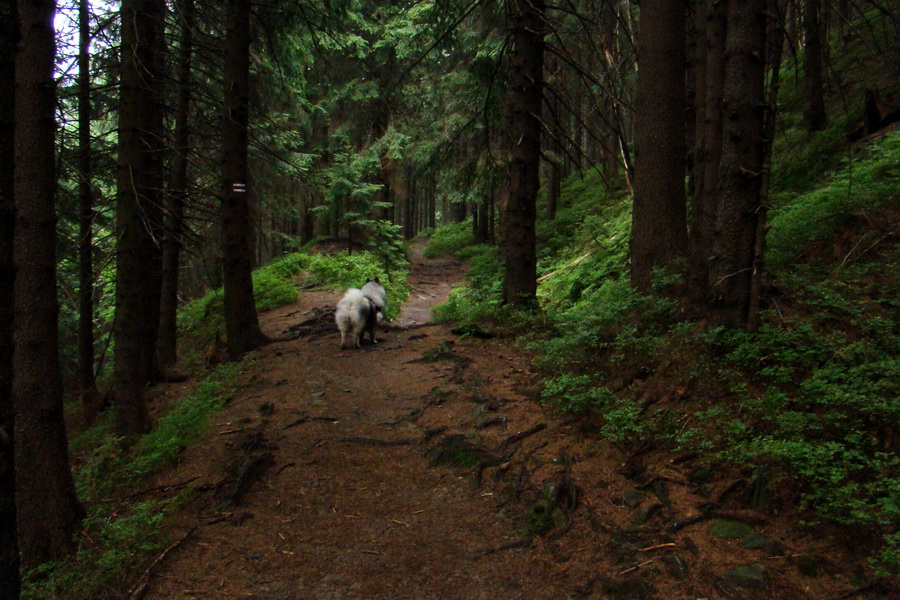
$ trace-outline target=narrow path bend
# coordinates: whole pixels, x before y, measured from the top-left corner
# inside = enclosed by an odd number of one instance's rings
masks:
[[[499,441],[516,432],[506,403],[519,402],[540,418],[538,409],[512,388],[524,383],[527,372],[523,360],[501,345],[475,341],[457,342],[446,326],[427,323],[430,307],[445,300],[452,284],[463,277],[459,263],[418,259],[411,274],[412,294],[393,329],[374,346],[340,352],[337,332],[275,344],[265,349],[247,386],[222,414],[208,443],[188,450],[178,471],[165,476],[173,481],[197,478],[199,527],[174,549],[153,575],[146,598],[371,599],[559,599],[555,580],[561,565],[539,560],[526,549],[522,518],[509,498],[498,498],[494,484],[475,486],[471,468],[431,465],[427,452],[432,443],[453,434]],[[295,305],[264,315],[266,333],[278,334],[313,308],[333,304],[338,296],[310,291]],[[266,457],[257,464],[259,479],[248,477],[234,507],[221,503],[234,481],[227,476],[245,468],[252,453]],[[494,426],[483,427],[487,411]],[[496,398],[487,409],[483,398]]]

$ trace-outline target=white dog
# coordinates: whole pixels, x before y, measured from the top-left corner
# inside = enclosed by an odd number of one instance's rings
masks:
[[[341,333],[341,349],[347,348],[347,333],[352,334],[353,343],[357,348],[361,346],[361,342],[367,331],[372,342],[375,343],[375,329],[383,320],[383,309],[379,306],[361,290],[356,288],[350,288],[338,303],[336,309],[335,317],[337,325]]]

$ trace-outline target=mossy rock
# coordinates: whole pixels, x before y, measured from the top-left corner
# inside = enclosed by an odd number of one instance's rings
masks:
[[[742,540],[754,533],[751,527],[741,522],[724,519],[716,519],[711,524],[709,530],[711,535],[717,538],[724,539],[738,539]]]
[[[722,575],[723,579],[736,586],[741,588],[753,590],[760,590],[765,588],[768,580],[768,574],[766,570],[762,565],[756,564],[751,564],[728,570]]]
[[[770,539],[756,532],[752,532],[749,536],[746,537],[741,545],[741,548],[753,550],[763,550],[773,542]]]
[[[622,502],[627,507],[633,509],[640,505],[646,495],[645,493],[636,489],[630,488],[623,491],[622,496]]]
[[[632,524],[637,527],[642,526],[654,516],[656,512],[664,506],[658,503],[653,504],[649,504],[641,507],[635,511],[632,517]]]
[[[803,555],[796,558],[796,565],[800,573],[807,577],[812,578],[818,576],[818,563],[811,557],[807,555]]]

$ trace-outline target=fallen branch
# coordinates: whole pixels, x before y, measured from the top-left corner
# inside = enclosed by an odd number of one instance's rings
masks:
[[[299,425],[312,421],[336,422],[340,419],[337,418],[324,416],[320,417],[312,417],[308,415],[304,415],[293,421],[285,426],[281,429],[286,430]]]
[[[512,444],[519,442],[543,430],[548,426],[544,423],[541,423],[525,431],[510,436],[501,443],[501,448],[505,448]]]
[[[587,253],[577,258],[571,262],[550,273],[549,273],[538,278],[537,281],[539,283],[560,272],[564,270],[572,267],[580,263],[589,257],[593,252],[587,252]]]
[[[656,561],[656,558],[646,561],[628,569],[626,569],[618,573],[618,575],[623,575],[636,570],[652,563]]]
[[[384,440],[373,438],[354,436],[338,438],[338,441],[348,443],[355,443],[367,446],[379,446],[383,447],[396,446],[402,446],[414,444],[416,442],[410,439],[390,440]]]
[[[671,549],[677,546],[675,543],[664,543],[662,544],[656,545],[641,549],[640,552],[648,552],[661,549]]]
[[[516,548],[526,548],[530,547],[532,542],[530,538],[524,538],[500,546],[498,547],[489,549],[472,556],[470,560],[478,560],[487,556],[504,551]]]
[[[179,546],[191,535],[198,529],[199,525],[195,525],[183,536],[178,540],[169,546],[150,564],[136,584],[129,590],[128,596],[129,600],[141,600],[146,593],[153,572],[166,557],[175,549]]]
[[[199,478],[199,476],[195,476],[182,482],[172,484],[160,485],[135,492],[116,498],[102,499],[97,502],[102,503],[109,503],[118,502],[131,499],[139,496],[158,491],[168,491],[174,489],[179,489],[184,487]]]

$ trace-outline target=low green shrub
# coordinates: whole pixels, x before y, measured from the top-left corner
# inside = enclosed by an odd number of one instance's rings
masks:
[[[135,575],[167,542],[161,523],[166,515],[183,505],[188,493],[164,500],[135,501],[126,492],[146,484],[150,478],[176,463],[186,447],[202,439],[212,418],[229,401],[236,390],[251,354],[241,363],[227,363],[208,372],[182,398],[159,417],[155,429],[128,445],[112,433],[112,411],[101,416],[94,426],[73,438],[71,445],[74,452],[82,456],[73,473],[79,497],[89,509],[83,528],[85,539],[80,542],[78,552],[63,561],[45,564],[25,576],[22,597],[26,599],[90,600],[121,597],[127,585],[134,582]]]
[[[456,321],[462,324],[473,323],[481,321],[510,322],[510,319],[504,319],[513,308],[502,306],[502,266],[499,261],[496,247],[484,245],[468,247],[458,253],[459,259],[468,261],[467,283],[455,287],[450,293],[448,301],[432,309],[432,315],[436,322]]]
[[[191,349],[208,347],[218,334],[224,334],[225,327],[224,320],[223,290],[219,288],[209,292],[205,295],[184,304],[178,311],[179,335],[187,350],[184,355],[192,358],[181,362],[188,363],[199,361],[199,353]],[[310,256],[304,253],[298,252],[283,256],[254,271],[252,275],[255,302],[257,311],[262,312],[295,302],[298,296],[298,292],[292,278],[303,271],[310,262]]]
[[[22,600],[92,600],[121,597],[150,558],[159,552],[169,542],[161,526],[164,517],[184,503],[187,498],[183,495],[166,500],[151,500],[133,503],[110,514],[108,505],[97,505],[83,524],[84,539],[73,556],[61,562],[46,563],[23,576]]]
[[[385,288],[387,299],[386,315],[389,320],[395,319],[399,313],[399,309],[409,295],[407,261],[387,271],[378,256],[368,251],[350,253],[344,252],[334,255],[310,255],[307,272],[310,282],[338,291],[353,287],[360,288],[369,280],[378,279]]]
[[[461,222],[449,224],[434,230],[431,234],[423,253],[428,258],[435,258],[445,256],[456,256],[465,248],[474,244],[474,235],[471,218]]]
[[[237,387],[239,379],[245,368],[244,363],[233,362],[221,365],[204,375],[185,396],[159,417],[153,431],[139,438],[131,447],[125,447],[120,439],[112,434],[110,416],[104,416],[94,427],[75,438],[72,444],[73,449],[89,448],[80,467],[75,472],[76,487],[80,498],[91,502],[113,493],[117,489],[138,483],[167,467],[176,463],[185,447],[202,436],[210,419],[228,402]]]
[[[777,272],[793,270],[797,258],[811,243],[823,241],[839,231],[854,219],[858,219],[870,211],[876,211],[887,203],[897,200],[900,187],[900,133],[895,133],[875,142],[850,159],[845,159],[837,170],[829,175],[819,184],[799,194],[782,190],[773,192],[775,208],[769,213],[771,229],[767,236],[767,260]]]

